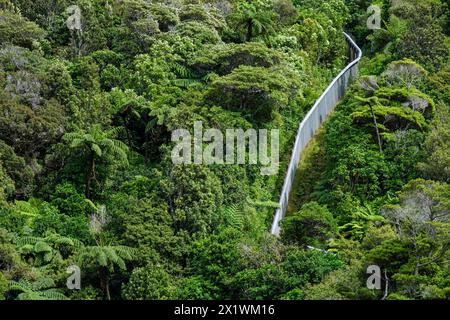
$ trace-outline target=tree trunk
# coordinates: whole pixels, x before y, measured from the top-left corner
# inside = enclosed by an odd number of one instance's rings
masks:
[[[247,24],[247,29],[246,40],[247,42],[251,41],[251,40],[253,36],[253,21],[252,19],[248,19]]]
[[[383,296],[381,300],[385,300],[387,298],[389,291],[388,292],[389,288],[389,279],[387,275],[387,269],[384,270],[385,286],[385,291]]]
[[[106,284],[105,282],[106,286],[106,290],[107,298],[109,300],[111,300],[110,292],[109,287],[109,283],[107,278],[106,280]]]
[[[90,199],[91,193],[91,183],[93,178],[95,174],[95,156],[93,151],[91,151],[89,155],[89,163],[86,175],[85,190],[85,197],[88,199]]]
[[[382,145],[382,141],[380,135],[377,122],[376,117],[374,113],[373,108],[371,104],[369,104],[369,106],[372,116],[374,124],[377,137],[379,148],[380,152],[383,153]]]
[[[123,125],[125,129],[126,134],[128,142],[129,147],[130,146],[132,145],[131,142],[131,138],[129,130],[127,126],[127,122],[126,118],[127,116],[126,114],[122,114],[121,117],[122,117]]]
[[[100,285],[106,296],[108,300],[111,300],[110,291],[109,286],[108,273],[107,269],[104,266],[100,271]]]

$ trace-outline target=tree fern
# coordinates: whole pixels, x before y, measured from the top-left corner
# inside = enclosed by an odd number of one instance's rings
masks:
[[[68,298],[56,288],[53,279],[46,277],[42,277],[37,280],[33,282],[29,282],[29,281],[25,279],[21,279],[18,281],[10,281],[9,286],[10,291],[18,291],[20,292],[17,297],[18,300],[67,300]]]
[[[78,260],[80,265],[94,264],[102,267],[106,267],[111,270],[116,265],[121,269],[125,269],[125,261],[132,260],[134,257],[135,253],[134,249],[129,247],[123,246],[89,246],[82,248],[79,252]]]
[[[28,201],[15,201],[15,206],[16,212],[25,217],[26,217],[26,220],[27,226],[31,227],[34,221],[39,215],[39,209],[36,205],[32,198]]]
[[[60,234],[50,234],[45,237],[40,237],[28,236],[18,237],[14,239],[20,253],[24,255],[32,255],[34,258],[34,264],[37,266],[48,264],[56,255],[60,256],[62,248],[70,248],[74,251],[82,247],[83,245],[79,240],[59,235]]]
[[[85,194],[86,198],[90,198],[91,188],[91,183],[94,179],[96,175],[96,164],[99,159],[106,159],[110,161],[116,160],[121,164],[128,165],[128,157],[127,157],[129,149],[127,145],[115,137],[124,129],[120,127],[115,127],[106,131],[103,130],[101,126],[97,124],[90,128],[89,132],[85,132],[84,130],[78,130],[74,132],[65,134],[63,139],[69,143],[70,148],[77,150],[81,149],[87,154],[86,162],[86,166],[89,172],[86,176],[85,185]]]
[[[114,267],[116,266],[123,270],[126,270],[126,262],[135,258],[135,249],[124,246],[102,246],[98,245],[96,246],[90,246],[82,248],[79,252],[78,259],[78,263],[80,266],[93,267],[98,270],[99,277],[101,286],[105,293],[108,299],[110,299],[109,286],[109,273],[114,271]]]
[[[244,220],[242,214],[242,212],[238,205],[234,204],[230,206],[225,208],[224,210],[224,214],[226,222],[229,226],[238,230],[239,230],[243,229],[244,225]]]
[[[197,84],[201,82],[197,75],[188,68],[185,66],[178,63],[169,63],[169,68],[174,72],[177,77],[177,78],[172,81],[173,84],[177,86],[186,88],[194,84]]]
[[[339,227],[339,230],[349,237],[360,240],[365,236],[368,227],[370,222],[384,221],[385,219],[383,216],[376,214],[374,209],[366,204],[361,205],[363,206],[357,206],[352,213],[352,220],[348,223]]]

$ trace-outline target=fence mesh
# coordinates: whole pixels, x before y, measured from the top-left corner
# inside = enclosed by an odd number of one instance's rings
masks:
[[[333,109],[344,96],[350,83],[358,76],[358,64],[363,54],[360,49],[348,34],[344,33],[349,45],[349,58],[350,62],[330,84],[318,99],[300,124],[293,149],[289,166],[286,175],[279,203],[279,207],[276,211],[271,230],[271,234],[279,235],[280,231],[279,223],[284,217],[286,213],[290,194],[295,178],[301,155],[306,146],[314,136],[321,125],[327,118]]]

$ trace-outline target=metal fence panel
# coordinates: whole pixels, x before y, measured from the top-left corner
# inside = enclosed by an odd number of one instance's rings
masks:
[[[295,178],[296,173],[302,153],[308,143],[314,136],[321,125],[328,117],[331,112],[338,103],[344,96],[350,83],[358,76],[358,64],[362,56],[362,51],[351,38],[348,34],[344,33],[349,45],[349,60],[351,61],[330,84],[327,88],[317,100],[311,109],[302,121],[299,126],[289,166],[286,175],[282,191],[280,196],[279,207],[276,211],[271,230],[271,234],[279,235],[280,231],[279,223],[284,217],[286,213],[290,194]]]

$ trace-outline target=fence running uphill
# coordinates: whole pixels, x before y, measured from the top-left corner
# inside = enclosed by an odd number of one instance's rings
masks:
[[[362,56],[362,51],[356,44],[348,34],[344,33],[349,45],[349,58],[350,62],[329,85],[312,107],[300,124],[297,134],[290,162],[285,179],[279,202],[279,207],[276,211],[271,230],[271,234],[279,235],[280,231],[279,223],[284,217],[288,208],[289,197],[295,178],[301,155],[303,151],[309,142],[314,136],[321,125],[341,99],[345,94],[349,85],[358,75],[358,64]]]

